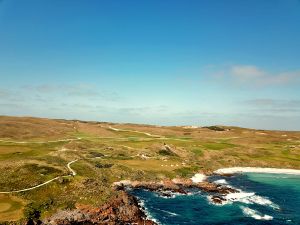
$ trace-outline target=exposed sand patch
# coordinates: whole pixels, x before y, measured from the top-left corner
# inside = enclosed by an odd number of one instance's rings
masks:
[[[195,174],[191,179],[194,183],[198,183],[202,182],[207,179],[206,175],[199,173]]]

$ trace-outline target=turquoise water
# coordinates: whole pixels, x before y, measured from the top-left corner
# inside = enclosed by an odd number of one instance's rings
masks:
[[[238,175],[224,178],[216,176],[209,179],[212,181],[228,182],[226,185],[230,185],[241,190],[242,196],[230,199],[225,205],[215,205],[209,201],[209,197],[206,193],[195,190],[189,190],[191,195],[176,195],[171,198],[165,198],[156,193],[144,190],[131,190],[132,194],[138,197],[151,217],[161,224],[169,225],[182,224],[198,225],[205,224],[224,224],[245,225],[268,224],[276,225],[283,224],[300,224],[300,176],[293,175],[271,174],[260,174],[248,173],[250,174]]]

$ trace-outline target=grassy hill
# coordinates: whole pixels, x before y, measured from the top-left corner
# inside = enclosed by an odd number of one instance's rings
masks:
[[[24,217],[31,217],[36,211],[41,212],[42,217],[49,215],[60,208],[72,208],[77,204],[100,205],[116,194],[111,187],[112,183],[123,179],[140,180],[158,180],[166,178],[183,177],[189,177],[194,173],[200,171],[209,173],[219,168],[237,166],[252,166],[290,168],[300,169],[300,132],[272,131],[247,129],[243,128],[218,126],[197,128],[193,127],[166,127],[131,124],[120,124],[64,120],[54,120],[37,118],[13,117],[0,116],[0,171],[6,171],[0,174],[0,192],[9,192],[29,188],[57,177],[53,182],[29,191],[7,194],[0,194],[0,222],[7,221],[16,221]],[[70,170],[67,166],[69,162],[79,159],[70,166],[78,174],[69,177]]]

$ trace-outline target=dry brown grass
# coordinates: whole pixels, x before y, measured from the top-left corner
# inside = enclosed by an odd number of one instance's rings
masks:
[[[0,224],[2,220],[3,221],[16,221],[22,218],[24,205],[24,201],[21,199],[15,196],[1,195],[0,193]]]
[[[149,180],[175,177],[180,175],[189,176],[198,171],[209,172],[223,167],[242,166],[262,166],[300,169],[300,132],[265,131],[232,127],[223,127],[225,131],[215,131],[207,128],[165,127],[130,124],[119,124],[77,121],[55,120],[23,117],[0,117],[0,140],[23,141],[23,144],[0,142],[0,171],[7,171],[1,177],[1,191],[29,187],[42,182],[52,177],[68,173],[66,166],[67,162],[76,159],[81,159],[72,166],[76,171],[77,175],[66,180],[58,181],[26,193],[18,194],[22,201],[32,201],[40,204],[44,213],[54,211],[58,208],[63,208],[73,202],[96,205],[102,203],[114,193],[111,187],[112,182],[122,179],[141,180],[145,179]],[[22,209],[5,211],[14,200],[8,200],[11,196],[4,198],[0,196],[0,220],[14,220],[22,216]],[[167,144],[175,154],[168,154],[163,150]],[[138,132],[145,132],[155,135],[164,136],[161,138],[148,136]],[[73,140],[59,142],[46,142],[50,140],[60,140],[69,138]],[[109,126],[130,131],[112,131]],[[38,140],[45,141],[45,143],[31,143]],[[112,165],[106,168],[98,165]],[[50,203],[46,207],[42,204],[46,202]]]
[[[3,139],[26,140],[30,139],[43,140],[43,139],[52,140],[59,138],[67,137],[69,133],[74,131],[74,125],[72,121],[61,121],[46,119],[39,118],[21,117],[14,117],[0,116],[0,138]]]

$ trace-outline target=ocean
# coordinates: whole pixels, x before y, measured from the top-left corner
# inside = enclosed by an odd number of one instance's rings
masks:
[[[213,176],[209,178],[210,181],[219,183],[224,185],[228,185],[240,190],[241,192],[237,194],[228,194],[226,202],[222,205],[216,205],[210,201],[210,197],[207,193],[194,189],[189,191],[189,195],[180,195],[176,194],[168,198],[162,196],[157,193],[141,189],[136,189],[129,191],[140,200],[140,204],[144,206],[148,216],[159,224],[170,225],[183,224],[196,225],[219,225],[223,224],[238,225],[266,225],[270,224],[274,225],[289,224],[300,224],[300,175],[270,174],[246,173],[248,174],[240,174],[230,177]]]

